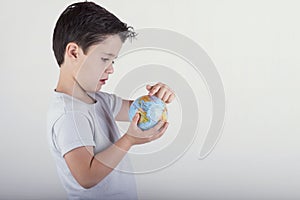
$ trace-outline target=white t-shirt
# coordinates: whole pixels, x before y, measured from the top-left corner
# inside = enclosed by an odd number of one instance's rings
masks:
[[[120,134],[114,118],[118,113],[122,105],[122,99],[115,95],[102,92],[97,92],[92,96],[98,101],[94,104],[87,104],[64,93],[54,92],[54,96],[49,108],[47,118],[47,134],[51,152],[54,158],[56,164],[59,177],[68,194],[68,198],[73,200],[78,199],[102,199],[106,200],[113,199],[128,199],[132,200],[137,199],[136,185],[134,175],[129,173],[125,173],[119,170],[114,170],[95,186],[88,189],[83,188],[75,179],[72,175],[63,157],[68,152],[76,148],[84,146],[94,146],[94,152],[95,154],[107,148],[119,138]],[[125,155],[125,157],[118,166],[128,166],[128,161]]]

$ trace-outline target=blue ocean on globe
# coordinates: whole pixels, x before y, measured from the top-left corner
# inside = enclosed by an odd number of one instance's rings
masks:
[[[166,105],[162,100],[155,96],[146,95],[138,98],[131,104],[129,111],[129,118],[131,122],[133,118],[136,113],[140,113],[140,118],[138,123],[138,127],[143,130],[146,130],[151,128],[155,126],[160,120],[167,121],[168,114],[167,111]]]

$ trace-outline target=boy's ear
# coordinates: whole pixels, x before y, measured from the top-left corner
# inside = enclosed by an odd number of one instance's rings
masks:
[[[74,60],[76,60],[78,57],[80,52],[80,48],[76,43],[72,42],[71,42],[67,44],[66,49],[66,55],[69,59]]]

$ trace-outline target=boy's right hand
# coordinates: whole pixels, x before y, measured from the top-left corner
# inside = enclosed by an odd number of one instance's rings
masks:
[[[168,122],[160,121],[152,128],[144,131],[142,130],[137,126],[140,116],[137,112],[133,118],[132,122],[131,122],[127,132],[126,131],[125,137],[130,141],[131,145],[134,145],[147,143],[155,140],[161,137],[165,132],[167,128],[169,123]]]

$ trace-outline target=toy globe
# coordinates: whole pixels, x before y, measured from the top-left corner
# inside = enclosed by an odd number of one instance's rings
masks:
[[[155,126],[160,120],[167,121],[167,114],[168,116],[166,105],[162,100],[155,96],[146,95],[138,98],[131,104],[129,111],[129,118],[131,122],[133,118],[136,113],[140,113],[140,118],[138,122],[138,127],[143,130],[146,130],[151,128]]]

